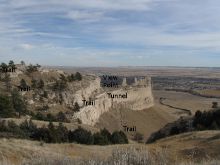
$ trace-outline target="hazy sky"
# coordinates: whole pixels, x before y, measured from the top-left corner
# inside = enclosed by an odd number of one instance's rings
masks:
[[[220,67],[220,0],[0,0],[0,62],[12,59],[17,62],[23,60],[27,62],[38,63],[45,65],[89,66],[216,66]]]

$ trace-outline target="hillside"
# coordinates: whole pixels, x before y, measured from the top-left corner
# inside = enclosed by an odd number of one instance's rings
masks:
[[[55,115],[65,116],[66,118],[64,122],[79,123],[90,125],[95,125],[99,118],[102,114],[111,110],[112,109],[117,109],[121,107],[133,110],[142,110],[153,106],[153,98],[151,90],[151,79],[148,77],[133,78],[133,84],[127,84],[125,76],[121,82],[121,77],[106,75],[101,76],[101,77],[93,75],[82,75],[78,72],[71,74],[66,73],[60,70],[42,68],[40,65],[23,65],[19,64],[15,65],[12,61],[11,65],[2,64],[2,67],[14,68],[14,72],[0,73],[1,81],[1,92],[7,95],[17,96],[21,95],[21,100],[24,100],[23,107],[27,106],[28,113],[24,112],[20,112],[15,108],[16,112],[19,117],[26,117],[36,115],[36,119],[48,117]],[[101,79],[105,80],[103,83]],[[61,115],[57,113],[62,112]]]
[[[38,161],[46,159],[48,160],[62,160],[65,158],[71,159],[82,158],[85,160],[102,160],[107,158],[111,156],[112,151],[117,150],[124,150],[131,148],[135,149],[139,149],[143,153],[148,152],[155,156],[155,153],[158,157],[163,155],[163,161],[169,164],[176,162],[181,163],[179,162],[197,161],[208,161],[212,159],[220,159],[219,153],[220,151],[220,131],[203,131],[199,132],[187,133],[163,139],[158,141],[154,144],[147,145],[135,144],[124,145],[102,146],[90,146],[74,144],[45,144],[41,142],[31,141],[26,140],[8,139],[1,139],[0,142],[0,162],[11,164],[13,163],[17,165],[26,160]],[[33,164],[36,162],[32,162]]]

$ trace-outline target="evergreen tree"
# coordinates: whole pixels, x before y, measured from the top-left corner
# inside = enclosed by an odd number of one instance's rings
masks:
[[[60,123],[59,122],[59,126],[58,126],[56,131],[57,133],[58,139],[57,140],[59,141],[56,141],[60,143],[63,142],[68,142],[68,131],[66,127],[62,125],[64,124]]]
[[[128,142],[128,140],[125,134],[123,133],[125,132],[120,131],[117,131],[113,132],[113,133],[111,137],[111,142],[114,144],[127,144]]]
[[[110,143],[107,137],[108,136],[103,136],[102,134],[98,132],[99,133],[96,133],[92,136],[94,136],[94,144],[97,145],[106,145]]]
[[[13,106],[16,112],[17,112],[21,115],[26,113],[27,109],[26,106],[26,104],[19,92],[15,89],[11,92],[11,95]]]
[[[9,74],[7,73],[5,73],[5,76],[3,80],[7,89],[7,90],[9,93],[12,87],[11,84],[11,79]]]
[[[0,117],[7,118],[7,117],[11,117],[15,116],[15,112],[11,101],[10,97],[6,96],[0,94]]]
[[[81,81],[82,79],[82,75],[78,72],[76,72],[75,77],[76,80]]]
[[[25,62],[23,61],[19,62],[22,64],[20,65],[25,65]]]
[[[56,121],[63,122],[67,122],[67,120],[66,116],[63,112],[59,112],[57,115],[56,119],[58,120]]]
[[[39,89],[43,89],[44,87],[44,82],[41,78],[40,81],[38,83],[38,87]]]
[[[77,142],[81,144],[93,144],[94,142],[93,136],[92,136],[91,132],[84,129],[80,127],[79,128],[73,131],[70,131],[69,134],[69,141],[72,142]]]
[[[78,103],[76,102],[75,102],[73,110],[75,112],[79,112],[80,111],[80,107]]]
[[[14,61],[10,60],[8,65],[11,69],[14,68],[15,68],[15,66]]]
[[[32,82],[31,86],[34,90],[37,86],[37,80],[33,79],[31,80],[31,84]]]
[[[27,84],[25,80],[23,79],[21,79],[20,84],[21,89],[22,88],[26,88],[27,86]]]
[[[8,65],[4,63],[1,63],[0,68],[1,66],[2,71],[6,71],[8,69]]]

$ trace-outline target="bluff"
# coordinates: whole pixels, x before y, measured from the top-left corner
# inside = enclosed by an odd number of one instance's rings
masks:
[[[113,86],[103,86],[103,82],[102,78],[96,75],[83,75],[80,80],[71,80],[71,76],[75,77],[61,70],[44,68],[37,66],[16,65],[16,70],[12,73],[0,73],[0,87],[2,93],[4,91],[10,93],[10,90],[18,90],[27,103],[28,110],[36,114],[41,113],[46,116],[50,113],[53,114],[58,114],[61,110],[71,122],[79,122],[83,124],[94,125],[97,123],[102,114],[111,110],[122,108],[136,111],[137,110],[142,110],[153,106],[153,98],[151,88],[151,77],[115,77],[116,80],[109,78],[110,82],[113,82]],[[23,86],[27,86],[30,90],[26,91],[18,89],[23,81]],[[77,102],[78,106],[78,110],[74,109]],[[7,82],[6,80],[7,74],[9,77]],[[4,88],[9,85],[9,88]]]
[[[101,79],[99,78],[96,79],[96,88],[93,89],[96,91],[89,91],[92,93],[89,95],[83,95],[85,100],[90,100],[92,97],[95,101],[95,105],[83,105],[83,103],[81,103],[82,109],[81,107],[80,112],[76,113],[74,117],[76,117],[80,119],[84,124],[93,125],[99,120],[99,118],[103,113],[108,111],[112,109],[116,109],[123,108],[131,110],[142,110],[150,107],[153,106],[154,101],[153,100],[152,92],[151,87],[151,78],[147,77],[143,77],[138,79],[134,78],[135,80],[133,84],[128,85],[126,81],[126,78],[123,78],[123,82],[117,87],[119,88],[103,88],[101,85]],[[79,91],[79,93],[85,93],[85,91],[87,91],[91,89],[91,87],[88,87],[88,89],[84,89]],[[115,98],[114,98],[110,96],[115,96]],[[125,98],[123,98],[123,94]],[[96,92],[99,91],[99,93]]]

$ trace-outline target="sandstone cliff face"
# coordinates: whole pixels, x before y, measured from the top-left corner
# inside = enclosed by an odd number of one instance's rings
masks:
[[[115,90],[105,90],[101,89],[99,90],[103,92],[102,93],[95,95],[95,105],[83,106],[77,114],[75,114],[77,118],[79,118],[84,124],[93,125],[98,121],[100,116],[105,112],[109,111],[113,108],[117,108],[121,107],[133,110],[142,110],[150,107],[153,106],[153,99],[150,80],[149,79],[147,80],[149,81],[135,82],[135,86],[125,86],[123,82],[123,87],[120,88]],[[110,98],[109,94],[107,93],[111,93],[113,95],[127,94],[127,98]],[[90,96],[86,98],[88,99]]]

